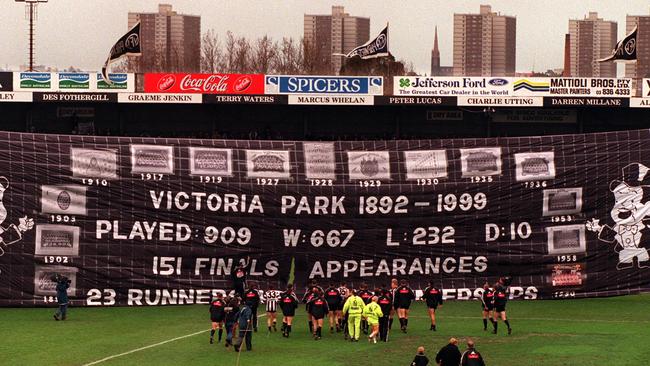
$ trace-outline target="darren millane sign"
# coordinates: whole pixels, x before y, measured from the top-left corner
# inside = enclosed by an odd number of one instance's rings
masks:
[[[650,257],[645,242],[650,231],[645,222],[649,217],[650,157],[638,153],[638,147],[650,139],[650,130],[579,135],[482,139],[311,142],[293,141],[252,141],[43,135],[0,132],[0,213],[0,277],[0,306],[49,306],[56,302],[52,274],[63,274],[73,281],[68,293],[74,306],[137,306],[206,303],[216,292],[230,292],[232,270],[249,256],[248,279],[281,286],[292,279],[300,290],[311,280],[386,285],[392,277],[408,278],[413,288],[422,289],[433,277],[445,298],[472,300],[481,297],[481,285],[504,275],[512,276],[511,299],[570,298],[627,294],[650,290]]]

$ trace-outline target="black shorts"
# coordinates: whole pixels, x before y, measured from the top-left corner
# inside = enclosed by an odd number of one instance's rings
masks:
[[[225,314],[211,314],[211,321],[214,322],[218,323],[223,322],[225,318]]]
[[[398,304],[396,308],[397,309],[404,309],[408,310],[409,309],[411,304],[410,303],[408,304]]]
[[[282,314],[283,312],[283,316],[288,317],[294,317],[295,315],[295,310],[288,311],[284,311],[283,309]]]
[[[312,315],[314,319],[319,320],[324,319],[325,315],[324,317],[324,314],[319,314],[315,315]]]
[[[336,311],[338,306],[338,303],[329,303],[328,301],[327,305],[328,303],[328,308],[330,312],[332,311]]]
[[[497,313],[504,312],[506,311],[506,306],[505,304],[503,305],[496,305],[494,308]]]
[[[489,305],[485,306],[482,306],[482,310],[485,311],[491,311],[495,308],[494,307],[493,305]]]
[[[431,305],[427,304],[427,308],[430,309],[436,310],[438,305],[437,304],[435,305]]]

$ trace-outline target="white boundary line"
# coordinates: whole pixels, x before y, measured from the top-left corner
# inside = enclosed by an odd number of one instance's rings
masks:
[[[208,329],[177,337],[139,348],[118,354],[112,355],[99,360],[84,364],[82,366],[89,366],[94,365],[116,358],[137,352],[151,348],[156,347],[161,345],[179,340],[197,335],[208,331],[211,329]],[[258,319],[266,316],[265,312],[264,314],[258,315]]]
[[[89,366],[94,365],[116,358],[165,344],[204,333],[211,329],[208,329],[177,337],[146,346],[118,354],[112,355],[99,360],[82,365],[84,366]],[[619,320],[597,319],[587,320],[589,319],[573,319],[551,318],[513,318],[513,320],[543,321],[564,322],[583,322],[606,323],[650,323],[649,321],[637,320]],[[478,316],[440,316],[439,319],[449,318],[456,319],[480,319],[480,315]],[[411,318],[429,318],[424,316],[411,316]],[[265,317],[266,313],[257,316],[258,318]]]
[[[125,352],[118,354],[109,356],[102,359],[85,364],[83,366],[95,365],[112,359],[130,354],[158,346],[175,341],[186,338],[191,337],[206,332],[210,329],[208,329],[174,338],[153,344]]]

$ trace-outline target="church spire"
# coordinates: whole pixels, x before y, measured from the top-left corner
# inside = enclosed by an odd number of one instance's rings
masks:
[[[434,52],[439,54],[438,41],[438,37],[437,26],[436,24],[435,29],[434,43],[433,52]]]

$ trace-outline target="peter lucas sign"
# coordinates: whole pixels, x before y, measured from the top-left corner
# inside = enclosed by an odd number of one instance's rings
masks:
[[[190,93],[213,94],[264,94],[264,76],[257,74],[195,74],[173,73],[146,73],[145,76],[144,88],[146,93]]]

